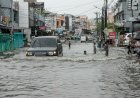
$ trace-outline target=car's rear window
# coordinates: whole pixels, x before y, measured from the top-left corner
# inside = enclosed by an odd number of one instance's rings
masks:
[[[32,47],[56,47],[57,46],[56,39],[54,38],[36,38],[32,43]]]
[[[131,37],[131,34],[129,34],[128,37]]]

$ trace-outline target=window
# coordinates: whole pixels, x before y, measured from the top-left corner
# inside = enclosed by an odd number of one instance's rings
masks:
[[[32,47],[56,47],[57,46],[56,39],[54,38],[36,38],[33,42]]]

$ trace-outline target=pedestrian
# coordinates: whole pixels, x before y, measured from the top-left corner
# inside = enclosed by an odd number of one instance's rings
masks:
[[[127,53],[130,54],[132,54],[131,47],[131,38],[129,41],[128,47],[127,45],[128,51]]]
[[[96,54],[96,43],[94,41],[94,54]]]
[[[108,56],[109,54],[109,41],[108,39],[105,43],[105,55]]]
[[[69,50],[71,47],[71,43],[69,39]]]

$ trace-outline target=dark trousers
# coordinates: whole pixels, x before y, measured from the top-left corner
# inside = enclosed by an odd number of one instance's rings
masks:
[[[128,54],[132,53],[131,48],[132,47],[128,46],[128,53],[127,51]]]
[[[94,46],[94,54],[96,54],[96,46]]]
[[[107,48],[106,51],[105,55],[108,56],[109,54],[109,50]]]
[[[109,46],[107,45],[105,45],[105,55],[108,56],[109,54]]]
[[[69,50],[71,48],[71,44],[69,44]]]

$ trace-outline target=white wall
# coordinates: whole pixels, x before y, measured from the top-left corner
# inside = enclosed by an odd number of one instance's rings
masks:
[[[27,41],[30,42],[31,42],[31,38],[30,37],[31,33],[31,29],[24,29],[24,34],[26,34]]]
[[[19,27],[24,28],[29,28],[29,11],[28,2],[24,2],[24,0],[19,0]]]
[[[69,16],[69,29],[71,32],[72,28],[72,16]]]
[[[72,26],[72,16],[69,16],[69,26]]]

